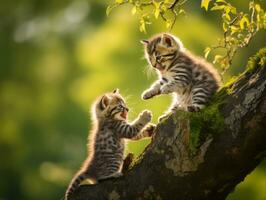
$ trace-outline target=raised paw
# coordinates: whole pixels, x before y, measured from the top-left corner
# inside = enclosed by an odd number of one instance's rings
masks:
[[[151,123],[147,126],[146,127],[144,130],[145,136],[147,137],[151,137],[154,133],[156,126],[157,125]]]
[[[142,95],[142,99],[145,100],[149,99],[156,95],[152,90],[149,90],[145,91]]]
[[[150,111],[146,110],[144,110],[140,115],[140,117],[139,117],[141,121],[145,124],[149,123],[151,121],[152,117],[152,115]]]

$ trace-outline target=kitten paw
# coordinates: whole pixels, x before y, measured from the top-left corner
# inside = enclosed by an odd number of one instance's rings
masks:
[[[156,95],[153,91],[147,90],[149,91],[145,91],[142,95],[142,99],[145,100],[149,99],[155,96]]]
[[[152,117],[152,115],[150,111],[146,110],[144,110],[140,115],[140,117],[139,117],[141,121],[145,124],[149,123],[151,121]]]
[[[153,135],[156,127],[156,125],[151,123],[144,129],[145,135],[145,136],[150,137]]]
[[[187,109],[189,112],[199,112],[200,110],[200,108],[196,106],[191,105],[193,106],[188,106]]]

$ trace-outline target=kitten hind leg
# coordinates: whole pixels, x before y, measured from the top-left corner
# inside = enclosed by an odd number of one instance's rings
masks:
[[[206,104],[209,100],[211,95],[209,91],[206,89],[202,87],[197,87],[192,90],[193,95],[192,98],[192,104],[187,107],[187,110],[190,112],[197,112],[204,108]]]

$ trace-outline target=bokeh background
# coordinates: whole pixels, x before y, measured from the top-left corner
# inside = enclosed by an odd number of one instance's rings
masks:
[[[168,31],[160,20],[148,27],[148,34],[139,33],[139,23],[136,17],[131,15],[129,6],[124,6],[114,10],[108,18],[104,12],[109,1],[85,0],[10,0],[0,2],[0,200],[52,200],[62,198],[65,190],[74,173],[78,170],[87,153],[86,149],[87,135],[90,128],[90,106],[94,99],[101,94],[119,87],[121,92],[126,97],[128,104],[131,109],[130,119],[134,119],[142,109],[150,109],[154,115],[154,123],[170,103],[170,97],[164,96],[147,101],[142,101],[140,97],[143,90],[147,88],[156,77],[149,69],[146,62],[143,58],[143,47],[138,40],[149,37],[156,32]],[[187,48],[199,55],[203,55],[204,48],[215,43],[218,37],[222,36],[221,25],[217,14],[200,10],[200,1],[188,1],[186,8],[188,16],[179,18],[172,32],[181,38]],[[264,162],[240,184],[227,200],[266,200],[266,163]],[[238,73],[244,69],[248,57],[256,53],[258,49],[266,45],[265,31],[261,31],[247,48],[240,50],[236,56],[232,68],[227,74],[227,78]],[[130,142],[127,150],[139,155],[150,140],[143,140],[136,142]],[[247,10],[249,1],[231,1],[239,10]]]

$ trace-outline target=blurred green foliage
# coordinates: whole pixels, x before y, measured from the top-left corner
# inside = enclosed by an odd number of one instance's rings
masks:
[[[138,31],[138,20],[131,16],[131,7],[125,5],[107,18],[105,12],[109,1],[83,0],[70,1],[62,0],[13,0],[0,2],[0,159],[0,200],[28,199],[51,200],[61,198],[72,176],[78,169],[86,156],[86,149],[87,135],[90,128],[90,117],[89,113],[90,105],[97,96],[118,87],[131,107],[130,119],[134,119],[142,109],[152,109],[155,123],[170,103],[170,97],[164,96],[147,101],[141,101],[140,95],[156,77],[149,69],[146,62],[143,58],[143,49],[138,40],[149,37],[156,32],[168,31],[160,20],[154,21],[145,34]],[[199,55],[203,56],[205,47],[215,43],[216,39],[222,36],[218,15],[207,13],[200,7],[200,2],[194,1],[187,1],[189,15],[178,18],[172,32],[181,38],[187,48]],[[265,185],[266,176],[265,172],[266,166],[262,165],[249,176],[228,199],[244,199],[261,200],[266,198]],[[249,56],[255,54],[257,50],[265,45],[265,31],[258,33],[247,48],[241,50],[236,56],[228,75],[234,75],[243,70]],[[137,154],[141,153],[145,145],[149,143],[149,139],[136,142],[129,142],[128,150]],[[234,5],[243,9],[247,7],[247,1],[235,1]]]

